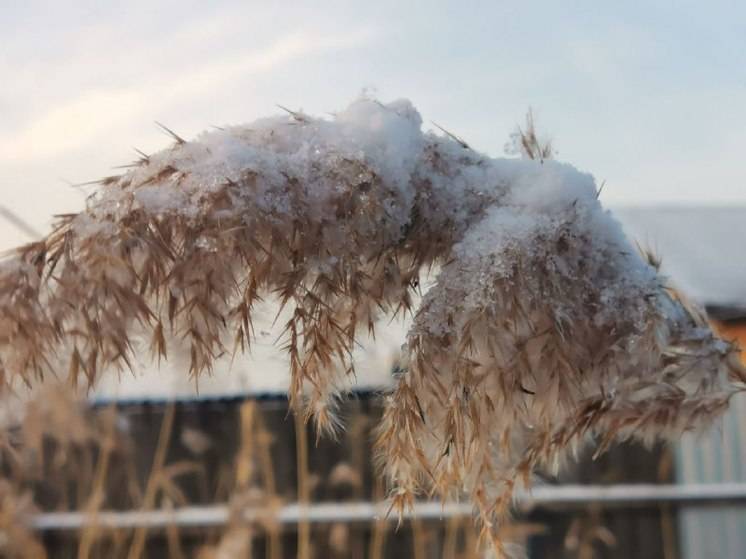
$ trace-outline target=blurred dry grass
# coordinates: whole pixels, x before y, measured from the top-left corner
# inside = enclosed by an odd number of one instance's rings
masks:
[[[87,406],[65,385],[50,385],[28,404],[19,422],[0,429],[0,555],[11,558],[34,559],[58,556],[58,550],[45,547],[44,533],[33,532],[28,521],[38,512],[84,512],[87,518],[85,527],[65,538],[67,555],[82,559],[100,557],[136,559],[155,556],[147,548],[153,541],[164,542],[167,556],[176,559],[193,556],[205,559],[257,557],[255,542],[262,539],[265,559],[283,559],[292,551],[282,547],[288,532],[276,519],[276,513],[286,501],[278,492],[276,473],[279,469],[272,456],[273,439],[256,401],[243,402],[238,415],[238,449],[226,458],[228,475],[221,475],[213,500],[228,501],[231,513],[228,523],[221,529],[208,528],[183,534],[184,529],[174,525],[154,531],[144,526],[120,530],[97,523],[97,516],[103,510],[169,510],[190,505],[188,488],[207,465],[200,462],[208,442],[199,438],[205,436],[189,427],[175,433],[174,405],[166,407],[155,445],[149,448],[133,437],[122,414],[113,406],[95,410]],[[332,550],[335,558],[386,558],[385,536],[394,528],[386,518],[376,518],[368,529],[372,534],[368,548],[363,547],[359,529],[346,522],[320,528],[302,520],[297,527],[297,557],[319,558],[317,547]],[[451,518],[445,527],[439,523],[413,520],[412,556],[426,559],[432,556],[436,532],[445,531],[444,558],[463,559],[479,557],[475,524],[470,518]],[[327,486],[351,489],[347,499],[358,501],[364,498],[362,471],[367,466],[369,421],[363,413],[351,418],[349,461],[340,461],[329,471]],[[317,475],[309,470],[309,429],[299,414],[293,426],[297,436],[297,502],[310,504]],[[168,460],[168,449],[176,441],[184,441],[194,456],[193,460]],[[136,460],[150,463],[145,480],[136,470]],[[520,529],[506,526],[503,533],[512,537],[523,534]],[[376,483],[375,496],[382,500],[384,493],[380,478]],[[261,512],[249,522],[242,511]]]
[[[281,559],[292,557],[344,559],[384,559],[392,556],[392,547],[386,543],[397,526],[384,517],[374,518],[368,526],[345,522],[317,526],[305,521],[296,526],[281,525],[275,516],[284,503],[317,503],[316,488],[323,484],[340,504],[368,499],[383,501],[386,492],[380,476],[366,481],[364,471],[369,470],[371,418],[366,412],[350,414],[343,455],[329,455],[327,464],[309,462],[311,431],[300,416],[286,426],[297,434],[297,495],[289,495],[277,482],[286,464],[277,463],[273,453],[274,437],[258,402],[250,400],[241,403],[235,417],[236,449],[222,456],[210,502],[228,503],[231,513],[224,527],[188,528],[172,525],[156,529],[144,527],[116,529],[96,523],[100,512],[110,510],[171,510],[189,505],[207,469],[217,467],[208,460],[214,440],[194,426],[176,423],[174,405],[165,407],[160,425],[155,424],[152,442],[138,440],[138,431],[132,431],[125,414],[111,406],[91,410],[65,386],[50,386],[29,403],[19,423],[0,430],[0,555],[12,558],[79,557],[141,558],[154,557],[216,559],[246,557]],[[397,549],[393,557],[476,559],[488,556],[473,518],[453,517],[441,521],[407,520],[404,527],[411,535],[407,550]],[[605,524],[600,508],[575,511],[564,540],[564,559],[589,559],[605,556],[602,549],[615,546],[615,536]],[[65,554],[51,546],[47,535],[33,532],[28,522],[34,512],[77,511],[86,513],[89,522],[80,530],[52,542],[64,542]],[[547,532],[547,525],[515,521],[504,524],[498,534],[501,540],[525,544],[530,537]],[[169,446],[183,445],[192,459],[171,455]],[[664,480],[670,476],[664,454],[660,476]],[[144,465],[147,475],[137,471],[137,462]],[[667,559],[676,557],[674,548],[666,554]],[[242,513],[252,510],[251,521]],[[663,523],[671,523],[670,516],[663,516]]]

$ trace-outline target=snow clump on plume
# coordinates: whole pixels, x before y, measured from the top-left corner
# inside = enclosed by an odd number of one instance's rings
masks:
[[[494,534],[518,484],[527,484],[536,468],[558,465],[568,450],[594,434],[601,451],[616,438],[674,437],[717,416],[741,385],[742,374],[734,348],[715,337],[703,317],[666,284],[653,263],[627,241],[618,222],[600,204],[594,177],[541,155],[540,159],[493,159],[450,137],[422,131],[422,118],[409,101],[380,102],[362,97],[329,120],[295,112],[207,132],[188,142],[177,136],[170,148],[142,158],[121,176],[107,177],[81,213],[64,217],[46,239],[18,249],[0,267],[0,372],[6,386],[63,372],[75,383],[94,383],[102,368],[125,367],[144,342],[157,360],[177,351],[188,354],[192,376],[207,371],[225,353],[250,350],[253,340],[252,311],[262,297],[275,296],[289,312],[282,341],[291,375],[290,399],[323,429],[336,428],[335,402],[344,380],[355,372],[352,353],[361,330],[374,331],[379,318],[385,314],[414,313],[394,391],[388,397],[377,441],[399,510],[411,504],[417,494],[435,490],[445,499],[465,492],[471,497],[487,534]],[[439,271],[434,285],[416,305],[421,276],[430,269]]]

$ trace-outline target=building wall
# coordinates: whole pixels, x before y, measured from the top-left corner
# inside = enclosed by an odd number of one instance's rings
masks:
[[[705,433],[688,435],[681,442],[677,450],[677,478],[679,483],[701,483],[746,482],[746,394],[733,399],[729,410],[719,423]],[[680,529],[683,559],[743,559],[746,555],[746,509],[741,506],[726,506],[688,507],[682,509],[680,517]],[[746,348],[746,321],[728,321],[714,324],[718,331],[725,339],[738,341]],[[746,364],[746,354],[742,354],[742,358]]]

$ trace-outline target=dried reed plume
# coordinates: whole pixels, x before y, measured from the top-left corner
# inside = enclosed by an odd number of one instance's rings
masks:
[[[381,314],[415,313],[405,352],[405,369],[388,401],[378,440],[397,509],[404,509],[422,490],[448,497],[464,492],[472,498],[487,535],[496,533],[518,483],[527,484],[536,466],[559,463],[568,449],[597,434],[600,451],[618,437],[674,437],[719,415],[744,376],[732,346],[715,338],[704,319],[671,291],[655,269],[630,246],[616,221],[600,207],[593,178],[549,159],[551,148],[538,142],[531,123],[521,142],[530,159],[489,159],[453,137],[421,132],[421,117],[407,101],[382,104],[362,98],[328,121],[296,113],[205,133],[193,142],[176,136],[172,148],[140,159],[122,176],[106,177],[82,213],[62,216],[49,237],[15,250],[0,267],[0,374],[6,387],[55,375],[90,386],[105,367],[126,368],[144,343],[158,360],[176,348],[190,354],[192,376],[209,370],[218,356],[252,347],[254,304],[271,293],[290,311],[283,335],[291,376],[290,399],[324,430],[335,430],[334,400],[345,377],[354,373],[352,353],[361,328],[373,332]],[[440,269],[436,284],[414,309],[420,273],[433,267]]]

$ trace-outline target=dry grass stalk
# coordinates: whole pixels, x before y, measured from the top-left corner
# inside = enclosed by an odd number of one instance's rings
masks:
[[[458,516],[454,516],[446,521],[446,530],[443,545],[443,559],[455,559],[456,557],[457,539],[459,531],[464,520]]]
[[[181,533],[179,527],[175,524],[169,524],[166,528],[166,533],[168,553],[169,559],[186,559],[186,556],[182,547],[181,538]],[[173,509],[173,504],[169,501],[162,507],[168,509]]]
[[[296,449],[296,466],[298,489],[298,503],[302,507],[309,507],[311,500],[311,483],[308,459],[308,438],[305,421],[300,413],[295,413],[294,418]],[[311,541],[311,527],[303,508],[302,510],[298,525],[298,552],[297,554],[299,559],[311,559],[312,554]]]
[[[677,516],[676,512],[670,504],[661,504],[660,508],[661,522],[661,530],[663,553],[663,559],[675,559],[679,556],[677,542]],[[675,457],[673,448],[665,448],[658,465],[658,473],[657,478],[660,483],[666,483],[674,479]]]
[[[511,140],[506,147],[507,152],[514,155],[519,155],[524,158],[542,162],[553,158],[555,153],[554,149],[550,140],[541,138],[537,132],[534,119],[533,111],[529,109],[526,115],[524,127],[517,127],[515,132],[511,136]]]
[[[65,386],[48,386],[39,391],[39,395],[26,404],[18,423],[0,430],[0,463],[3,467],[0,482],[0,529],[6,538],[0,538],[0,555],[4,557],[37,559],[46,556],[43,546],[28,526],[29,515],[42,511],[84,511],[88,517],[86,524],[77,535],[76,554],[81,557],[144,555],[151,534],[148,529],[120,530],[100,526],[97,521],[100,510],[124,506],[133,509],[171,508],[190,504],[178,483],[181,476],[202,471],[194,463],[183,461],[167,462],[166,450],[173,435],[173,406],[167,408],[144,492],[139,490],[133,457],[127,454],[136,444],[123,429],[126,424],[121,414],[111,407],[95,412],[85,406]],[[257,479],[242,480],[242,475],[237,475],[228,491],[233,496],[231,520],[213,550],[219,555],[244,544],[248,546],[262,530],[270,542],[268,559],[277,559],[281,556],[280,527],[274,518],[278,502],[272,465],[268,450],[271,443],[258,415],[254,413],[250,424],[254,433],[249,439],[255,448],[238,450],[235,471],[240,472],[247,455],[261,464],[254,477],[261,473],[264,488],[259,488]],[[176,526],[166,526],[165,534],[170,558],[184,556],[180,532]],[[243,516],[246,507],[265,509],[266,513],[254,523],[247,524]],[[127,494],[122,493],[123,486],[129,488]],[[73,486],[74,492],[64,491]]]
[[[368,557],[371,559],[383,559],[383,555],[385,546],[388,529],[388,520],[382,516],[375,519],[372,523],[371,536],[368,551]],[[382,502],[385,496],[384,479],[379,477],[374,481],[373,498],[375,502]]]
[[[413,559],[427,559],[428,540],[427,536],[427,532],[423,523],[420,519],[413,517],[410,521],[413,539]]]
[[[15,487],[6,480],[0,480],[0,537],[0,555],[12,559],[47,559],[47,554],[45,548],[32,531],[27,527],[26,520],[35,510],[32,496],[28,491],[18,495]]]
[[[253,555],[253,547],[254,531],[251,527],[241,524],[236,524],[229,527],[222,535],[219,542],[214,546],[206,546],[200,550],[196,557],[199,559],[232,559],[238,557],[252,559]]]
[[[175,406],[172,404],[167,407],[166,412],[163,418],[149,478],[147,482],[143,498],[142,510],[150,510],[155,504],[160,481],[163,479],[163,472],[167,453],[172,435],[175,410]],[[136,528],[128,555],[128,559],[139,559],[142,555],[144,548],[147,535],[147,527],[142,527]]]
[[[86,509],[92,522],[81,532],[78,555],[78,559],[88,559],[91,553],[91,549],[98,533],[98,528],[95,521],[97,513],[105,501],[106,479],[109,472],[110,461],[115,443],[115,423],[116,415],[114,409],[109,409],[105,421],[107,425],[106,431],[101,442],[101,450],[97,462],[91,494]]]
[[[241,441],[236,457],[235,491],[250,494],[261,494],[261,506],[267,509],[267,514],[261,521],[268,540],[267,559],[281,559],[282,553],[281,526],[273,519],[276,509],[282,504],[277,492],[274,469],[271,454],[272,437],[264,425],[262,416],[255,401],[249,401],[242,404],[240,410],[240,421]],[[254,483],[260,472],[262,480],[262,490],[257,492]]]
[[[51,385],[42,388],[34,399],[27,403],[18,423],[6,424],[1,432],[0,463],[2,467],[0,485],[23,497],[36,510],[81,510],[87,513],[91,523],[81,532],[78,548],[78,557],[90,557],[104,549],[116,549],[117,533],[101,530],[96,523],[97,512],[107,503],[111,463],[123,455],[125,445],[116,423],[117,416],[111,408],[94,415],[79,402],[66,387]],[[12,522],[8,515],[3,516],[9,524],[0,528],[6,536],[5,546],[0,546],[0,555],[11,557],[45,557],[41,542],[33,543],[34,537],[28,527],[28,516],[24,514],[16,517]],[[12,501],[9,497],[5,502],[9,505]]]
[[[617,542],[615,536],[608,528],[603,525],[603,520],[601,509],[597,507],[593,507],[588,510],[587,515],[576,517],[571,524],[565,537],[564,545],[566,550],[574,552],[577,559],[593,559],[596,555],[595,550],[598,543],[608,548],[613,548]]]
[[[596,435],[601,452],[616,438],[676,437],[719,416],[745,378],[733,346],[717,339],[699,313],[685,304],[631,248],[616,223],[601,210],[592,178],[549,160],[551,147],[538,141],[531,118],[519,137],[526,155],[541,162],[492,160],[449,138],[420,132],[421,118],[410,104],[360,100],[329,122],[298,114],[213,132],[192,143],[177,137],[172,149],[144,158],[123,175],[102,179],[100,193],[81,214],[62,216],[50,236],[15,250],[0,267],[0,380],[6,389],[57,374],[74,384],[91,385],[105,367],[128,368],[138,345],[146,339],[156,360],[181,347],[190,357],[190,374],[196,377],[225,354],[251,348],[253,307],[260,298],[273,293],[290,312],[283,336],[291,374],[290,398],[321,430],[336,431],[335,399],[346,377],[355,373],[352,354],[360,328],[373,332],[382,313],[417,313],[408,338],[404,370],[389,398],[378,438],[396,509],[402,511],[423,491],[447,498],[467,492],[498,555],[504,551],[497,533],[518,484],[527,485],[536,466],[558,466],[572,447]],[[416,310],[413,306],[421,271],[440,266],[438,281]]]

